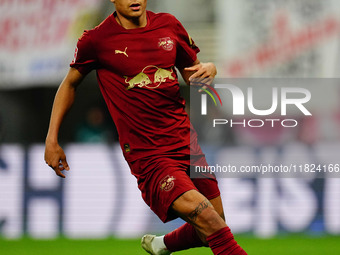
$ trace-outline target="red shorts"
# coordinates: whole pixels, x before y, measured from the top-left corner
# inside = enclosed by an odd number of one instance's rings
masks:
[[[138,160],[130,164],[132,172],[137,173],[143,172],[147,174],[136,176],[138,181],[138,187],[141,191],[143,199],[155,214],[164,222],[172,220],[178,217],[170,209],[172,203],[182,194],[190,190],[197,190],[209,200],[218,197],[220,194],[216,178],[212,175],[208,176],[211,178],[200,178],[190,179],[189,175],[190,171],[190,161],[187,157],[173,156],[171,157],[155,157]],[[207,165],[204,156],[198,161],[200,166],[203,164]]]

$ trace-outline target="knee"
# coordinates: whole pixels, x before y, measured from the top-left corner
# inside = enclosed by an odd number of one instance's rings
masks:
[[[223,208],[215,208],[215,205],[214,208],[217,213],[220,217],[221,219],[222,217],[223,221],[225,221],[225,217],[224,213]]]
[[[224,221],[221,217],[216,211],[213,207],[207,207],[206,209],[199,214],[194,217],[191,215],[188,217],[191,222],[195,225],[198,231],[199,231],[206,237],[225,227],[226,225]]]
[[[210,200],[210,201],[214,208],[223,220],[225,221],[225,217],[223,208],[221,196],[219,196],[217,197]]]
[[[172,208],[175,212],[189,223],[193,225],[197,230],[206,236],[208,236],[225,227],[226,225],[223,219],[220,215],[223,210],[216,211],[214,205],[206,198],[201,194],[195,190],[192,190],[185,193],[177,199],[176,199],[172,205]]]

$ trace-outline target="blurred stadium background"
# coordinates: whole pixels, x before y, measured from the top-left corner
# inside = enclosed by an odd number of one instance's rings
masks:
[[[43,0],[0,0],[0,254],[121,254],[143,254],[138,239],[146,232],[165,233],[181,225],[181,219],[165,224],[152,214],[141,198],[134,179],[131,175],[118,146],[116,133],[96,84],[95,73],[90,74],[78,90],[76,103],[67,117],[61,130],[60,141],[64,146],[71,169],[64,181],[56,177],[43,161],[44,142],[54,95],[72,60],[75,45],[83,30],[92,28],[115,9],[109,0],[65,0],[61,1]],[[218,77],[307,78],[337,79],[340,75],[340,6],[337,0],[170,0],[148,0],[149,9],[158,12],[171,12],[182,22],[201,50],[200,61],[214,61],[218,67]],[[249,254],[340,254],[340,179],[309,178],[305,179],[248,179],[222,178],[220,184],[228,223]],[[287,134],[280,130],[252,133],[248,130],[230,131],[225,135],[203,132],[201,141],[216,139],[219,150],[206,146],[205,151],[211,162],[228,157],[232,159],[237,156],[250,164],[257,162],[255,157],[274,158],[278,164],[288,157],[285,152],[292,150],[307,163],[339,162],[340,140],[340,110],[336,96],[333,107],[302,122],[298,132]],[[201,249],[180,254],[210,254],[209,250]],[[183,96],[189,96],[189,88],[182,85]],[[340,96],[340,90],[335,87],[331,94]],[[315,151],[324,156],[316,159]]]

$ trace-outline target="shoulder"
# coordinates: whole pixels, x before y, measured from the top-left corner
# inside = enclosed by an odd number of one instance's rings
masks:
[[[84,32],[80,38],[78,39],[88,39],[90,40],[102,36],[108,32],[113,27],[112,24],[113,14],[110,15],[98,25],[93,28],[88,30],[84,30]]]
[[[115,27],[113,22],[114,18],[113,14],[112,14],[110,15],[98,25],[93,29],[90,30],[92,35],[95,36],[100,36],[109,32],[111,32],[115,29],[111,29]]]
[[[175,24],[179,22],[174,15],[173,15],[169,13],[154,13],[150,11],[147,11],[149,17],[151,21],[156,22],[162,23],[165,24]]]

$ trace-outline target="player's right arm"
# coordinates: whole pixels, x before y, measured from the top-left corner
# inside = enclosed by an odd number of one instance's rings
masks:
[[[45,161],[56,173],[59,177],[65,178],[65,175],[61,172],[64,170],[69,170],[69,168],[64,151],[60,146],[58,142],[58,135],[60,127],[65,116],[73,104],[75,98],[76,88],[80,84],[84,77],[77,69],[71,67],[68,73],[60,85],[55,97],[52,110],[49,127],[45,143]]]

